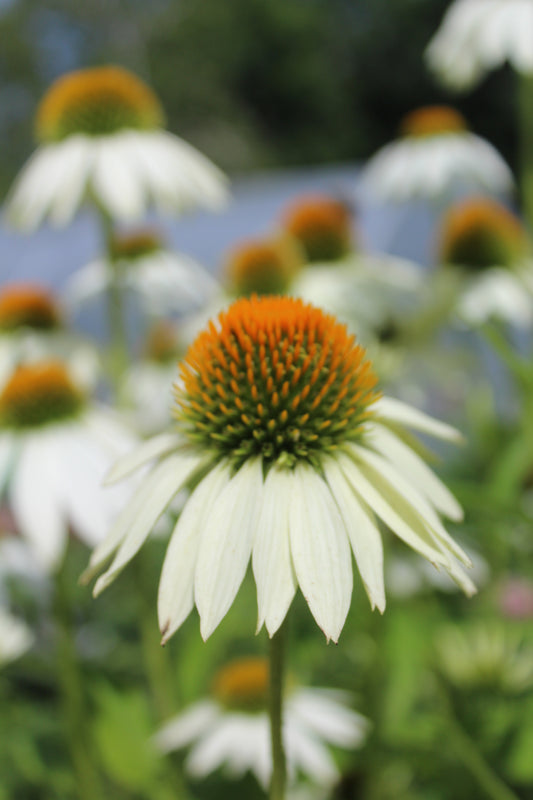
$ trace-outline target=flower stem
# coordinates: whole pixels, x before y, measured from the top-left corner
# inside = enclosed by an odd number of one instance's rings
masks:
[[[518,102],[521,167],[521,186],[524,215],[530,231],[533,231],[533,76],[521,73],[518,77],[519,84],[518,91]]]
[[[283,701],[286,631],[286,620],[270,640],[270,679],[269,710],[271,733],[272,761],[272,772],[269,796],[270,800],[285,800],[287,776],[286,757],[283,742]]]
[[[88,724],[83,687],[83,680],[74,641],[74,632],[68,582],[63,563],[56,576],[54,606],[57,630],[57,641],[58,677],[66,726],[66,735],[77,780],[77,787],[80,800],[92,800],[104,797],[97,770],[93,761],[87,733],[91,729]]]
[[[109,368],[109,375],[116,399],[119,399],[121,378],[128,365],[129,358],[123,295],[120,280],[120,265],[115,257],[112,245],[113,237],[113,224],[111,219],[104,209],[98,208],[99,212],[105,256],[111,272],[107,301],[110,339]]]
[[[494,771],[482,754],[476,744],[464,729],[454,714],[450,701],[445,696],[446,714],[451,735],[449,740],[454,743],[457,754],[465,767],[477,782],[486,800],[520,800],[517,796],[501,779]]]

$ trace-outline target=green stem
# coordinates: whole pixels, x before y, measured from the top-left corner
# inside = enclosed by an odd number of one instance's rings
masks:
[[[109,366],[109,374],[116,400],[120,397],[121,378],[128,366],[129,358],[124,305],[120,276],[120,265],[114,256],[113,245],[113,224],[111,218],[103,209],[99,208],[99,213],[103,238],[105,258],[111,270],[111,278],[108,291],[108,303],[107,301],[110,341]]]
[[[526,74],[521,74],[517,76],[519,82],[518,91],[518,104],[520,148],[520,156],[521,162],[520,167],[522,200],[525,219],[531,232],[533,232],[533,76]]]
[[[287,776],[286,757],[283,742],[283,701],[286,627],[286,620],[270,640],[270,679],[269,710],[271,733],[272,763],[272,772],[269,796],[270,800],[285,800]]]
[[[450,733],[450,741],[454,744],[458,756],[477,783],[482,791],[483,796],[490,800],[520,800],[517,796],[501,779],[495,772],[479,750],[476,744],[466,732],[455,716],[448,698],[444,696]]]
[[[101,786],[98,773],[91,755],[91,750],[87,735],[90,728],[87,721],[87,712],[83,687],[83,679],[74,642],[75,631],[73,626],[68,582],[63,565],[56,576],[54,606],[57,630],[57,671],[60,688],[68,745],[77,780],[78,793],[81,800],[92,800],[104,797]]]
[[[144,663],[150,692],[159,721],[166,721],[172,713],[176,711],[176,700],[173,680],[167,653],[160,644],[160,637],[154,605],[150,600],[153,590],[142,552],[132,564],[136,586],[138,601],[139,625]]]

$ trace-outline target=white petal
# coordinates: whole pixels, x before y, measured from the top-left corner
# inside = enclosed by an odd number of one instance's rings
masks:
[[[116,540],[116,531],[121,530],[123,538],[111,566],[97,581],[94,590],[95,597],[108,586],[138,551],[148,536],[156,522],[172,499],[201,465],[201,459],[197,456],[177,454],[170,456],[155,467],[132,504],[136,510],[135,518],[131,520],[130,505],[116,521],[108,537],[114,544]]]
[[[34,638],[32,633],[25,622],[15,617],[0,607],[0,666],[16,659],[23,655],[32,645]]]
[[[201,700],[167,722],[158,732],[153,739],[156,748],[165,753],[182,748],[201,736],[212,728],[219,714],[218,706],[212,700]]]
[[[220,494],[231,478],[231,470],[224,461],[211,470],[200,482],[188,500],[179,518],[169,543],[162,570],[158,596],[158,614],[163,644],[171,637],[191,611],[194,604],[193,590],[196,562],[203,529],[207,518]]]
[[[43,567],[48,570],[53,570],[59,565],[63,555],[67,539],[67,529],[66,518],[59,505],[57,486],[57,468],[53,438],[40,434],[27,439],[22,447],[10,487],[10,499],[16,522],[22,533],[26,537]]]
[[[183,438],[177,434],[173,433],[163,433],[149,439],[138,447],[135,451],[124,456],[117,460],[111,469],[105,477],[105,486],[121,480],[135,471],[141,466],[154,459],[167,454],[178,447],[183,443]]]
[[[258,615],[258,631],[264,622],[271,637],[275,633],[283,621],[297,589],[297,584],[291,560],[289,537],[289,508],[291,503],[290,482],[286,473],[271,467],[265,481],[262,502],[257,527],[257,533],[254,545],[252,563],[257,589]]]
[[[373,483],[377,474],[381,480],[386,481],[394,491],[407,502],[427,525],[429,529],[441,543],[445,543],[445,552],[450,551],[466,565],[471,566],[472,562],[463,550],[447,533],[435,511],[410,483],[391,465],[385,459],[366,448],[355,445],[350,449],[356,454],[357,459],[364,465],[363,470],[365,474]]]
[[[64,296],[64,300],[67,306],[75,308],[91,298],[99,295],[103,293],[108,289],[111,277],[109,268],[105,260],[101,259],[97,259],[89,263],[75,272],[68,281],[65,287]]]
[[[243,580],[251,554],[257,526],[257,514],[261,499],[262,483],[262,462],[258,457],[246,462],[233,477],[218,498],[216,504],[210,510],[202,533],[195,574],[195,600],[201,619],[201,634],[204,640],[214,631],[230,607]]]
[[[418,455],[391,431],[385,427],[376,425],[372,432],[370,443],[398,469],[400,473],[408,477],[410,481],[440,511],[452,520],[459,521],[463,520],[463,510],[455,498],[447,488]]]
[[[369,729],[369,723],[367,719],[347,706],[348,697],[343,704],[331,691],[312,688],[300,688],[287,699],[287,714],[294,715],[312,731],[326,741],[337,746],[350,749],[360,745]]]
[[[198,742],[189,755],[185,762],[185,768],[192,776],[201,777],[209,774],[219,767],[234,760],[244,747],[248,752],[247,743],[253,734],[256,725],[256,721],[253,716],[233,713],[222,716],[215,723],[211,731]],[[254,765],[248,763],[242,765],[242,772]]]
[[[298,583],[316,621],[328,639],[337,642],[349,609],[353,583],[350,549],[347,534],[340,513],[327,485],[311,467],[299,465],[292,471],[292,501],[290,507],[290,538],[291,554]]]
[[[383,548],[380,534],[371,511],[354,492],[342,471],[333,459],[328,459],[324,464],[325,476],[342,515],[358,568],[372,607],[376,606],[383,613],[386,604],[383,569]]]
[[[371,481],[366,473],[349,456],[339,455],[338,463],[352,487],[394,533],[433,563],[449,566],[451,560],[442,553],[420,517],[402,497],[392,492],[389,485],[377,475],[373,474]]]
[[[287,717],[285,721],[284,732],[285,745],[288,762],[294,771],[299,770],[315,782],[322,785],[330,785],[338,779],[338,770],[327,748],[301,725],[296,719]]]
[[[95,162],[91,179],[92,187],[98,199],[106,208],[112,217],[124,221],[133,221],[141,217],[145,210],[145,191],[138,174],[138,167],[135,161],[124,147],[119,133],[111,137],[100,137],[98,149],[95,153]]]
[[[454,428],[398,400],[388,397],[381,397],[373,404],[372,409],[376,411],[376,416],[387,422],[398,423],[434,437],[459,443],[463,441],[461,433]]]
[[[66,141],[63,150],[63,163],[64,177],[60,191],[57,191],[50,205],[49,217],[52,224],[61,227],[69,223],[81,205],[85,196],[88,176],[92,161],[92,146],[84,135],[72,136]]]

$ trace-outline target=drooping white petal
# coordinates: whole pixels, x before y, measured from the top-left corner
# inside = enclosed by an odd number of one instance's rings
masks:
[[[142,444],[133,452],[123,456],[116,461],[105,477],[104,484],[108,485],[121,480],[135,471],[141,466],[154,459],[165,455],[183,444],[183,437],[175,433],[167,432],[153,437]]]
[[[454,428],[396,399],[388,397],[381,397],[372,406],[378,418],[386,422],[398,423],[414,429],[433,437],[454,442],[461,443],[463,438],[460,432]]]
[[[411,483],[440,511],[452,520],[459,521],[463,520],[463,510],[455,498],[448,489],[418,455],[389,429],[377,424],[372,430],[370,444],[374,447],[396,467],[400,473],[408,477]]]
[[[262,459],[255,458],[246,462],[233,477],[219,496],[215,505],[210,509],[202,532],[196,567],[194,588],[195,600],[200,616],[200,627],[202,638],[207,639],[228,611],[243,580],[251,554],[257,526],[257,514],[261,499],[262,485]]]
[[[174,496],[187,482],[202,463],[200,458],[195,455],[176,454],[168,457],[156,466],[130,506],[126,508],[116,521],[106,541],[102,543],[101,549],[97,548],[94,555],[99,551],[96,560],[100,562],[119,546],[112,564],[96,583],[94,590],[95,597],[108,586],[138,551],[148,536],[157,520],[164,511]],[[135,508],[135,515],[130,511]]]
[[[119,133],[112,136],[99,137],[91,178],[92,188],[99,200],[113,218],[125,221],[133,221],[141,217],[145,210],[145,191],[138,174],[138,168],[135,161],[123,146],[122,135]]]
[[[338,770],[328,750],[321,741],[312,734],[295,718],[289,717],[285,719],[284,734],[284,740],[288,762],[293,771],[300,770],[315,782],[321,785],[332,785],[339,777]]]
[[[168,721],[163,726],[153,738],[154,743],[158,750],[165,753],[182,748],[201,736],[212,728],[219,715],[219,706],[211,700],[207,699],[195,703],[188,709]]]
[[[24,654],[32,645],[34,638],[32,633],[24,621],[13,616],[0,606],[0,666],[15,660]]]
[[[386,605],[383,567],[383,548],[380,534],[371,511],[366,505],[355,493],[342,471],[333,459],[328,459],[323,465],[326,478],[341,513],[360,574],[373,609],[376,605],[383,614]]]
[[[92,164],[92,143],[89,137],[82,135],[75,135],[65,140],[62,152],[62,167],[64,171],[64,176],[60,190],[56,191],[50,202],[49,218],[52,224],[61,227],[69,223],[83,202],[86,192],[88,178]]]
[[[111,274],[108,265],[104,259],[96,259],[77,270],[69,279],[65,287],[63,298],[67,306],[75,308],[89,299],[105,292],[109,285],[111,278]]]
[[[171,637],[191,611],[194,604],[194,578],[197,557],[204,525],[220,494],[231,478],[231,471],[227,462],[222,462],[212,469],[201,481],[188,500],[179,518],[171,537],[163,565],[158,594],[158,615],[163,644]]]
[[[434,510],[412,485],[388,462],[380,456],[366,448],[355,445],[350,449],[356,456],[366,476],[374,483],[377,474],[381,481],[386,481],[394,491],[408,503],[426,524],[431,532],[440,543],[445,544],[444,550],[451,553],[468,566],[472,565],[471,560],[458,544],[448,534]]]
[[[291,487],[292,499],[289,518],[291,555],[298,583],[316,621],[328,639],[337,642],[350,606],[353,582],[350,550],[347,533],[342,518],[328,486],[312,468],[299,463],[292,473]]]
[[[349,697],[342,693],[325,689],[311,688],[298,688],[287,700],[287,715],[293,715],[306,725],[308,729],[330,743],[345,748],[353,748],[359,746],[365,738],[369,728],[369,722],[365,717],[348,707]]]
[[[423,521],[410,505],[399,495],[391,490],[390,486],[376,475],[372,475],[372,481],[349,456],[339,455],[337,460],[351,486],[393,532],[402,539],[410,546],[434,563],[449,566],[450,559],[441,552]]]
[[[58,568],[63,555],[67,539],[67,525],[65,515],[60,506],[57,488],[58,467],[53,437],[46,434],[40,434],[27,439],[22,447],[9,489],[10,502],[20,532],[25,536],[43,567],[49,571]]]
[[[271,637],[275,633],[283,621],[297,589],[297,584],[291,560],[289,536],[289,510],[292,500],[290,488],[292,483],[285,471],[271,468],[264,484],[252,560],[253,570],[257,588],[258,616],[258,631],[264,622]]]
[[[200,739],[190,753],[185,762],[186,770],[192,775],[198,777],[206,776],[218,768],[233,760],[242,748],[246,748],[251,736],[255,739],[254,732],[256,721],[253,716],[244,714],[228,713],[217,720],[208,734]],[[253,767],[250,763],[246,767]]]

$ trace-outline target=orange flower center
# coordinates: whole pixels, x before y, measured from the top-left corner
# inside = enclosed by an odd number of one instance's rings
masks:
[[[26,327],[41,330],[48,330],[59,326],[60,321],[58,309],[50,293],[39,285],[19,283],[6,286],[0,293],[0,331],[12,331]]]
[[[84,134],[90,136],[104,136],[125,129],[147,130],[157,128],[163,124],[164,116],[159,101],[150,88],[134,75],[121,67],[107,66],[80,70],[62,76],[51,86],[38,108],[36,123],[37,138],[42,141],[59,141],[76,134]]]
[[[400,126],[401,134],[405,136],[420,138],[451,133],[463,132],[468,130],[467,124],[464,118],[458,111],[451,107],[435,105],[421,108],[408,113],[403,119]]]
[[[302,459],[319,464],[321,455],[349,440],[360,439],[363,423],[371,413],[369,406],[377,398],[373,391],[376,380],[364,350],[335,318],[298,299],[286,297],[258,297],[237,301],[202,333],[190,347],[180,367],[181,383],[175,386],[176,413],[190,439],[240,463],[254,455],[261,455],[267,464],[276,461],[289,467]]]
[[[504,207],[492,200],[481,198],[462,202],[451,208],[444,219],[440,237],[440,257],[442,262],[464,267],[471,270],[479,270],[494,266],[502,266],[511,267],[527,255],[528,243],[526,232],[519,220]]]
[[[127,234],[115,234],[112,239],[111,244],[111,250],[114,258],[134,261],[162,249],[162,240],[155,231],[148,230],[140,230]]]
[[[233,710],[262,711],[267,707],[269,684],[269,665],[266,659],[258,657],[250,657],[237,660],[227,665],[218,672],[213,682],[212,691],[217,700],[225,707]]]
[[[18,366],[0,394],[0,421],[3,426],[14,428],[26,428],[37,427],[73,416],[79,411],[83,403],[82,394],[73,383],[65,367],[61,362],[49,360],[29,365]]]
[[[289,239],[258,240],[245,243],[232,251],[226,265],[226,273],[230,289],[236,294],[246,296],[255,293],[259,295],[272,294],[283,294],[288,290],[296,273],[301,265],[301,255],[297,246]]]
[[[350,213],[347,207],[341,202],[325,196],[312,196],[296,203],[286,211],[283,221],[285,229],[298,240],[303,249],[306,259],[310,262],[321,262],[334,261],[342,258],[350,252],[352,245],[352,237]]]

